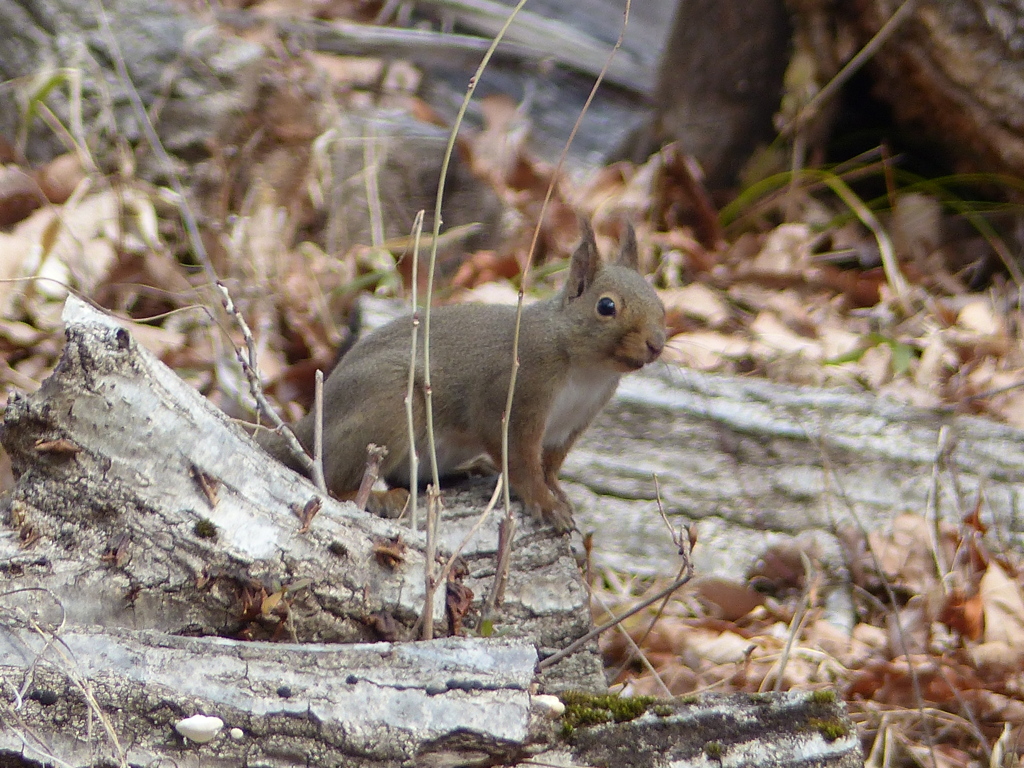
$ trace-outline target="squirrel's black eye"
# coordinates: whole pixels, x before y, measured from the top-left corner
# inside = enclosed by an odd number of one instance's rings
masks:
[[[616,315],[616,305],[614,300],[611,297],[605,296],[598,300],[596,307],[598,314],[606,317],[610,317]]]

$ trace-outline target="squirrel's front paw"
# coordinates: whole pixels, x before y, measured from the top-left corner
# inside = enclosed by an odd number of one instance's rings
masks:
[[[572,508],[567,498],[563,496],[561,498],[552,496],[549,504],[542,505],[538,504],[530,505],[533,515],[542,522],[552,525],[558,533],[564,533],[572,530],[574,526],[572,515]]]

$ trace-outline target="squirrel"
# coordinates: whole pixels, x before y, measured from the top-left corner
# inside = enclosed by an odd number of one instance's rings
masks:
[[[623,374],[636,371],[659,357],[666,343],[665,306],[639,271],[635,231],[628,223],[617,260],[602,265],[591,224],[580,218],[581,242],[572,256],[566,285],[557,296],[523,307],[519,341],[520,362],[509,422],[508,457],[510,487],[533,515],[564,533],[572,528],[572,505],[558,482],[558,473],[569,450],[612,396]],[[486,454],[501,467],[501,428],[511,374],[516,307],[463,303],[432,309],[430,343],[433,419],[438,468],[442,476]],[[351,497],[361,484],[369,442],[388,447],[380,473],[391,486],[409,484],[409,439],[405,406],[411,350],[411,320],[408,316],[392,321],[358,341],[340,360],[324,384],[323,429],[324,474],[328,490],[338,498]],[[424,394],[423,337],[418,342],[413,413],[421,481],[429,476]],[[258,442],[275,457],[296,468],[279,434],[262,430],[257,433]],[[309,451],[313,443],[314,415],[310,413],[292,425],[298,440]]]

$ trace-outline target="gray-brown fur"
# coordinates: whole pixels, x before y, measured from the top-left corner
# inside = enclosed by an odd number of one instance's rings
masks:
[[[620,376],[658,358],[665,343],[664,307],[637,269],[635,234],[629,226],[616,262],[602,267],[591,228],[582,221],[583,239],[572,258],[566,286],[556,297],[524,307],[520,336],[520,362],[509,430],[509,466],[511,487],[531,511],[563,530],[571,528],[571,506],[556,477],[567,452],[614,392]],[[514,307],[466,304],[436,308],[432,313],[430,346],[435,436],[441,475],[484,453],[501,465],[501,415],[505,408],[511,369],[516,311]],[[337,496],[350,495],[360,486],[368,442],[389,448],[381,473],[392,485],[409,482],[409,443],[405,407],[411,340],[409,317],[393,321],[356,343],[327,379],[324,391],[324,473],[329,490]],[[421,480],[430,475],[425,429],[421,332],[417,365],[414,414]],[[299,440],[308,450],[314,441],[312,413],[293,425]],[[597,312],[600,299],[611,298],[617,311],[611,318]],[[281,445],[271,438],[260,442],[282,459]]]

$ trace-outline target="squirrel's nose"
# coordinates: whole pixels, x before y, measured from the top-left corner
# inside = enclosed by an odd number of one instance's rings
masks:
[[[655,339],[648,339],[646,345],[652,359],[657,358],[663,351],[665,342],[664,339],[659,337]]]

